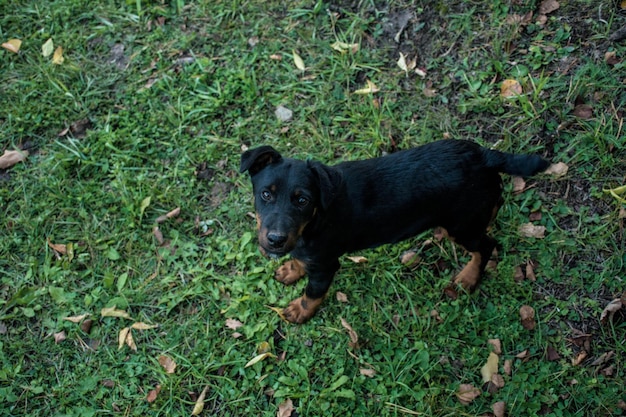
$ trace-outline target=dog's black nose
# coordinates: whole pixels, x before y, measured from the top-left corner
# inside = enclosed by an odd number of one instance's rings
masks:
[[[287,235],[286,235],[279,233],[274,232],[270,232],[267,236],[267,240],[271,247],[275,248],[279,248],[281,247],[286,243],[287,239]]]

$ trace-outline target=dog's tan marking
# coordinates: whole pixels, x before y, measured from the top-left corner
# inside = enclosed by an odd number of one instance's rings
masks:
[[[316,299],[312,299],[304,295],[292,301],[291,301],[288,307],[283,310],[283,317],[290,322],[300,324],[306,322],[313,316],[323,300],[323,297]]]
[[[286,262],[280,267],[276,270],[275,277],[276,280],[286,285],[290,285],[296,282],[306,274],[305,265],[301,260],[293,259]]]
[[[471,259],[463,269],[458,273],[454,279],[454,283],[460,286],[467,291],[473,291],[476,286],[480,280],[480,275],[481,271],[480,268],[482,257],[479,252],[471,252]]]

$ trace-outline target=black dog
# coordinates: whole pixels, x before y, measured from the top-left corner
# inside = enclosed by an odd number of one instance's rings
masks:
[[[502,182],[499,172],[522,176],[530,176],[547,169],[549,162],[536,155],[515,155],[487,149],[469,141],[443,140],[383,157],[328,166],[318,162],[284,158],[271,146],[264,146],[244,152],[241,158],[240,172],[249,171],[253,185],[260,249],[266,255],[281,256],[291,252],[292,258],[276,271],[276,280],[290,285],[308,273],[309,281],[303,296],[291,302],[283,312],[286,320],[301,324],[312,317],[325,296],[340,265],[337,257],[348,252],[400,241],[437,226],[442,227],[449,238],[471,252],[471,260],[452,281],[470,292],[477,287],[496,242],[485,233],[502,203]]]

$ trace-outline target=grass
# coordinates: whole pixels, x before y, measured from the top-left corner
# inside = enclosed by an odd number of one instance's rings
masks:
[[[611,416],[624,415],[624,322],[618,318],[603,325],[598,319],[606,304],[624,291],[623,204],[602,191],[624,185],[623,109],[626,104],[623,43],[608,43],[607,37],[625,23],[619,10],[583,0],[565,2],[541,25],[506,22],[508,17],[537,10],[539,4],[418,2],[403,0],[323,3],[232,1],[165,2],[3,1],[0,40],[22,39],[19,55],[0,49],[0,93],[6,106],[0,117],[1,149],[29,149],[28,160],[0,174],[0,364],[0,415],[190,415],[201,392],[206,388],[203,416],[276,415],[280,404],[291,398],[298,415],[485,415],[496,401],[505,401],[508,415]],[[440,296],[450,277],[468,257],[445,241],[420,250],[421,264],[412,271],[398,261],[402,251],[422,247],[430,232],[404,243],[361,252],[370,262],[356,265],[346,259],[323,308],[306,326],[287,325],[269,307],[284,307],[303,287],[286,288],[269,278],[277,264],[261,257],[256,248],[249,180],[237,172],[241,148],[269,143],[289,155],[328,162],[370,157],[446,137],[472,140],[507,151],[539,152],[570,167],[565,178],[541,177],[528,181],[529,188],[516,196],[506,179],[506,200],[492,234],[500,241],[499,262],[477,294],[452,301]],[[461,384],[482,385],[480,370],[489,356],[488,338],[502,340],[499,373],[507,359],[513,368],[503,387],[462,406],[455,395]],[[536,211],[547,231],[544,239],[521,237],[517,230]],[[137,350],[118,345],[119,331],[137,322],[159,325],[153,329],[131,331]],[[499,93],[502,80],[518,79],[525,93],[517,99],[503,99]],[[56,66],[40,49],[49,38],[63,47],[64,63]],[[534,307],[538,326],[531,332],[520,325],[519,308],[524,304]],[[158,225],[167,243],[160,245],[154,235],[155,219],[179,206],[182,214]],[[427,75],[405,74],[395,65],[401,51]],[[515,281],[515,268],[533,260],[537,281]],[[281,124],[273,113],[279,104],[294,110],[293,120]],[[336,41],[360,44],[357,52],[339,53],[330,47]],[[353,347],[340,319],[345,319],[359,336],[359,347]],[[101,309],[116,306],[131,318],[102,317]],[[408,10],[415,14],[395,42],[401,15]],[[372,95],[353,94],[369,80],[381,89]],[[171,374],[158,361],[165,355],[178,365]],[[48,243],[71,245],[70,253],[58,255]],[[575,116],[580,104],[591,105],[592,117]],[[306,71],[298,70],[292,61],[294,51],[304,59]],[[250,359],[266,351],[274,355],[246,368]],[[606,63],[604,52],[614,52],[618,63]],[[225,326],[228,318],[244,324],[235,330]],[[347,304],[334,299],[336,290],[348,295]],[[606,352],[615,352],[609,362],[595,363]],[[578,365],[571,362],[583,351],[589,356]],[[90,314],[77,324],[64,318]]]

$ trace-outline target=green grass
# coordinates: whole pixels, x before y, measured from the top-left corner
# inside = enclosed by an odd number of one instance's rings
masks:
[[[626,184],[623,110],[626,105],[623,43],[610,43],[605,39],[625,22],[616,8],[582,0],[564,2],[543,24],[511,25],[506,17],[537,10],[538,4],[412,2],[407,0],[347,2],[163,1],[91,2],[72,0],[48,2],[3,0],[0,21],[0,41],[19,37],[23,42],[19,55],[0,48],[1,149],[28,148],[28,159],[0,175],[0,416],[190,415],[200,392],[207,387],[203,416],[277,415],[278,405],[291,398],[299,416],[346,415],[485,415],[496,401],[506,401],[508,415],[622,416],[625,347],[623,314],[605,325],[598,320],[606,303],[624,293],[624,225],[618,211],[625,206],[602,190]],[[240,149],[268,143],[288,155],[331,162],[376,156],[445,137],[472,140],[507,151],[541,153],[570,167],[565,178],[541,177],[527,181],[531,187],[516,196],[506,179],[506,200],[492,233],[500,241],[499,262],[476,294],[450,301],[440,294],[468,256],[445,241],[421,250],[419,267],[411,271],[398,261],[403,250],[422,247],[430,232],[401,244],[361,252],[370,262],[356,265],[346,259],[320,312],[306,325],[285,324],[269,307],[283,307],[302,292],[303,283],[288,289],[270,278],[278,263],[262,258],[256,248],[249,179],[238,173]],[[488,339],[501,339],[500,374],[505,359],[513,364],[502,389],[461,406],[455,394],[461,384],[482,385],[480,370],[489,355]],[[544,239],[522,238],[517,230],[537,210],[547,231]],[[138,350],[118,346],[118,333],[136,321],[159,325],[156,329],[131,331]],[[396,66],[399,51],[416,60],[427,76],[406,75]],[[517,78],[525,92],[518,99],[502,99],[499,85],[506,78]],[[48,38],[64,48],[64,63],[55,66],[40,50]],[[154,236],[155,219],[179,206],[182,214],[159,225],[167,244],[159,247]],[[519,308],[524,304],[534,307],[538,326],[531,332],[520,325]],[[515,267],[534,261],[537,281],[514,281]],[[406,9],[415,13],[396,44],[393,24]],[[273,113],[278,104],[294,110],[293,121],[281,124]],[[359,335],[359,348],[353,348],[339,318],[345,319]],[[359,51],[341,54],[330,47],[336,41],[359,44]],[[101,308],[117,306],[133,318],[101,317]],[[84,314],[94,321],[89,331],[64,318]],[[174,359],[178,368],[170,375],[158,362],[162,354]],[[575,117],[574,108],[581,103],[592,105],[592,118]],[[374,95],[353,94],[370,80],[381,89]],[[47,243],[72,245],[72,255],[57,255]],[[89,130],[59,134],[75,123],[87,119]],[[295,68],[293,50],[305,60],[306,72]],[[589,347],[577,346],[577,330],[589,336]],[[616,354],[605,365],[592,363],[609,350]],[[277,355],[245,367],[261,351]],[[226,327],[226,319],[238,319],[244,326],[234,331]],[[588,350],[588,358],[577,366],[571,363],[581,350]],[[620,62],[610,66],[602,57],[613,50]],[[557,350],[560,359],[547,361],[548,346]],[[348,304],[335,300],[336,290],[348,295]],[[122,44],[124,60],[111,51]],[[159,385],[155,402],[145,399]],[[361,369],[375,369],[373,376],[361,375]],[[515,358],[528,349],[528,358]]]

